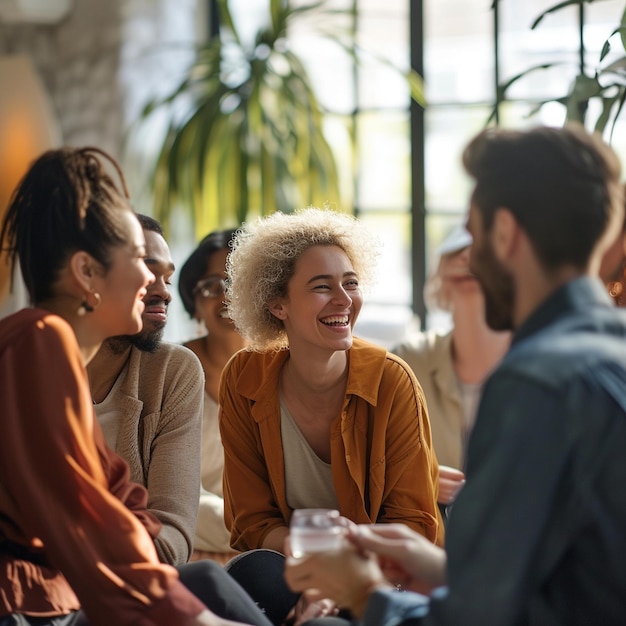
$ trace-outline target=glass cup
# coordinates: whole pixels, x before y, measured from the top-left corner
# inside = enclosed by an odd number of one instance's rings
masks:
[[[296,509],[292,515],[290,525],[290,543],[292,555],[298,559],[308,553],[338,550],[341,546],[345,529],[339,511],[331,509]]]

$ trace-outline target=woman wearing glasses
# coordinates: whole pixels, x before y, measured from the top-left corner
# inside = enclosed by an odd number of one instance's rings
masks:
[[[227,315],[224,299],[226,257],[230,251],[229,244],[234,235],[234,229],[211,232],[199,244],[183,265],[179,279],[179,292],[186,310],[191,317],[205,326],[206,334],[183,344],[199,357],[205,373],[204,413],[202,435],[202,486],[194,550],[194,557],[209,557],[224,562],[234,554],[229,545],[230,535],[224,524],[224,504],[222,491],[223,451],[218,425],[218,388],[221,372],[230,357],[246,344]]]

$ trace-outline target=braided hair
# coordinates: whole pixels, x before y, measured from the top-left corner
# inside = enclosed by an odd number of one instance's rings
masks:
[[[0,244],[13,268],[18,260],[32,305],[53,297],[55,283],[67,259],[76,251],[84,250],[101,263],[105,271],[110,268],[111,248],[127,242],[121,220],[122,211],[131,210],[128,191],[122,171],[115,159],[99,148],[92,147],[76,148],[65,147],[43,153],[32,165],[14,192],[0,230]],[[119,179],[117,184],[105,169],[106,162],[113,167]]]

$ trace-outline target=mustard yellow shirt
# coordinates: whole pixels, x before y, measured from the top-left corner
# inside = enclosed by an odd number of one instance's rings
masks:
[[[423,393],[413,373],[404,361],[380,347],[356,338],[350,351],[347,387],[342,411],[331,427],[331,466],[340,513],[357,523],[392,522],[404,523],[438,545],[443,545],[444,531],[437,504],[438,488],[438,466],[432,447],[430,427]],[[289,357],[289,350],[261,353],[244,350],[234,355],[223,371],[219,392],[220,426],[225,455],[224,478],[225,522],[231,533],[231,547],[242,551],[261,547],[264,538],[275,528],[288,525],[292,512],[286,501],[284,467],[280,429],[279,382],[282,366]]]

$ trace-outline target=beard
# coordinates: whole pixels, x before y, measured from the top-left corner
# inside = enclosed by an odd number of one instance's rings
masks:
[[[502,286],[507,288],[507,298],[503,298],[501,293],[497,295],[489,293],[485,291],[485,318],[488,326],[495,331],[509,331],[514,330],[514,326],[512,314],[513,304],[513,297],[514,295],[512,281],[510,276],[506,276],[506,282],[502,282]]]
[[[161,343],[164,331],[164,327],[151,330],[145,330],[137,334],[130,337],[130,342],[141,351],[151,353],[153,353],[157,351]]]
[[[473,248],[472,270],[481,286],[485,300],[485,319],[488,326],[495,331],[506,331],[514,329],[513,314],[515,295],[514,281],[511,275],[502,265],[496,257],[490,242],[487,238],[480,249]]]
[[[164,326],[158,328],[154,328],[149,330],[145,329],[136,335],[125,335],[112,337],[106,340],[106,345],[111,352],[116,355],[123,353],[131,345],[144,352],[153,353],[157,351],[162,341],[162,337],[164,332]]]

